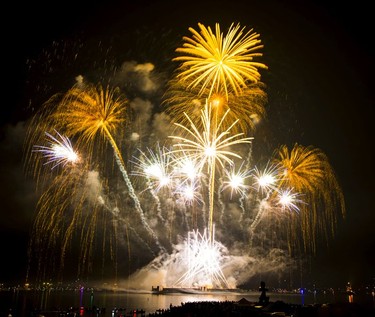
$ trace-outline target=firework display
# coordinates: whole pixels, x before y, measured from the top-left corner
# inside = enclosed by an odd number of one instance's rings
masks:
[[[26,167],[36,179],[39,197],[30,248],[30,268],[36,258],[38,274],[48,275],[48,264],[52,260],[62,279],[68,256],[74,247],[79,249],[77,277],[89,275],[99,249],[103,269],[112,265],[116,281],[130,287],[133,278],[139,287],[151,288],[151,284],[172,287],[234,288],[264,269],[263,263],[272,257],[275,270],[281,270],[287,266],[293,253],[316,252],[317,237],[329,238],[334,234],[337,218],[345,214],[344,196],[327,157],[319,148],[297,144],[277,146],[266,162],[254,164],[252,150],[257,123],[266,116],[265,105],[267,98],[259,70],[267,70],[267,66],[257,59],[262,57],[260,35],[233,23],[225,34],[217,23],[214,30],[199,23],[199,29],[189,28],[193,36],[183,38],[185,43],[174,52],[180,55],[171,60],[179,65],[166,84],[160,113],[153,115],[167,123],[168,137],[156,136],[156,125],[149,127],[150,143],[146,143],[145,128],[141,128],[151,116],[144,119],[136,112],[150,104],[126,96],[119,87],[79,81],[65,93],[53,95],[31,120],[26,141]],[[142,267],[135,268],[135,255],[139,250],[143,255]],[[151,69],[139,66],[133,68],[133,73],[146,75]],[[130,276],[122,270],[125,262]]]

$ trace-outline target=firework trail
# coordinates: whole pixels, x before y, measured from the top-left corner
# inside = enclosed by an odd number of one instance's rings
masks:
[[[178,183],[178,179],[174,171],[175,167],[173,163],[173,155],[166,155],[169,151],[165,146],[161,147],[158,142],[156,152],[149,148],[146,153],[139,149],[140,157],[134,157],[133,161],[135,168],[132,172],[133,175],[142,177],[146,179],[148,189],[156,203],[156,215],[159,219],[159,223],[163,224],[163,231],[168,232],[169,234],[169,242],[172,243],[172,230],[173,220],[176,215],[174,210],[175,204],[173,200],[175,195],[178,195],[178,191],[173,189]],[[184,222],[187,222],[184,213],[182,213]],[[162,204],[163,200],[166,203]]]
[[[167,150],[165,147],[161,148],[158,142],[156,152],[149,148],[148,149],[148,155],[140,149],[138,149],[140,153],[140,158],[134,156],[133,162],[136,168],[136,169],[132,171],[132,175],[138,176],[145,177],[147,181],[148,188],[150,192],[155,200],[157,204],[157,214],[161,221],[166,222],[162,214],[161,202],[159,196],[156,194],[164,188],[169,189],[172,187],[173,177],[169,171],[170,165],[171,156],[166,155]]]
[[[58,111],[52,115],[56,125],[60,120],[71,135],[78,135],[78,143],[84,142],[90,148],[89,152],[93,154],[93,148],[98,135],[102,137],[109,142],[113,150],[116,162],[127,186],[130,196],[133,200],[137,212],[144,227],[154,240],[160,250],[164,250],[160,244],[157,236],[147,222],[139,200],[126,170],[124,160],[113,136],[123,125],[127,117],[126,112],[127,99],[115,88],[114,89],[107,87],[105,90],[100,83],[97,86],[80,84],[74,87],[67,92],[59,106]]]
[[[252,159],[252,148],[253,150],[252,144],[250,144],[248,154],[244,162],[241,163],[240,171],[244,171],[240,173],[240,174],[244,181],[249,177],[251,176],[253,172]],[[241,194],[239,200],[242,212],[240,222],[241,220],[241,225],[243,224],[242,220],[244,219],[245,213],[245,203],[247,196],[248,193],[251,186],[245,185],[245,190],[241,190],[240,193]],[[244,163],[246,165],[243,167]]]
[[[272,165],[268,162],[264,170],[262,171],[255,167],[252,176],[256,182],[253,186],[261,196],[259,201],[257,203],[258,205],[257,212],[253,221],[250,226],[249,230],[251,235],[250,238],[250,244],[252,245],[255,230],[263,218],[267,213],[276,212],[276,217],[278,211],[287,210],[293,210],[298,211],[297,203],[304,203],[297,198],[300,194],[294,194],[290,189],[286,190],[281,188],[281,171],[278,165]]]
[[[256,228],[260,222],[262,218],[264,213],[271,208],[267,199],[265,198],[259,202],[259,206],[257,208],[258,211],[249,229],[250,233],[250,247],[252,247],[254,234]]]
[[[41,262],[48,261],[48,253],[42,254],[42,248],[52,249],[59,244],[61,248],[60,267],[61,271],[64,266],[64,258],[69,244],[74,234],[81,223],[85,224],[85,232],[82,231],[80,242],[86,246],[80,256],[83,264],[87,261],[92,251],[92,246],[89,242],[92,238],[92,229],[96,227],[98,219],[99,209],[97,204],[91,200],[89,187],[87,183],[89,177],[86,169],[82,164],[78,154],[73,148],[70,139],[62,135],[56,131],[57,137],[53,137],[50,133],[44,133],[48,138],[48,146],[33,145],[33,153],[38,153],[42,154],[42,160],[47,159],[46,164],[54,164],[50,170],[56,169],[59,165],[59,174],[54,175],[51,182],[38,201],[37,208],[38,212],[35,220],[33,229],[34,233],[30,241],[29,248],[30,259],[32,258],[31,253],[32,249],[38,255],[39,267],[41,267]],[[71,202],[74,202],[73,212],[73,216],[69,223],[65,223],[65,211],[69,207]],[[87,217],[87,214],[83,212],[83,207],[91,205],[92,217]],[[66,227],[65,233],[60,229]],[[58,241],[60,237],[62,240]],[[80,266],[78,270],[80,273]]]
[[[230,199],[234,198],[233,197],[233,193],[240,196],[239,200],[239,204],[241,211],[240,224],[242,227],[242,220],[245,213],[244,202],[245,196],[249,186],[245,184],[245,180],[251,176],[252,170],[247,170],[243,168],[245,161],[242,161],[240,166],[236,172],[235,165],[229,170],[225,170],[226,175],[227,177],[227,181],[224,181],[223,184],[224,185],[222,190],[229,188],[231,189]]]
[[[242,137],[243,133],[239,133],[231,135],[229,130],[236,124],[237,120],[227,129],[222,129],[222,123],[225,116],[216,124],[212,124],[212,109],[211,105],[206,104],[201,116],[201,120],[204,128],[202,132],[186,113],[187,118],[190,123],[190,130],[189,128],[177,123],[174,124],[183,130],[191,139],[180,136],[170,136],[170,138],[180,141],[173,145],[178,148],[170,153],[178,153],[183,152],[192,157],[192,159],[200,162],[200,171],[207,165],[209,192],[209,235],[212,236],[213,224],[213,210],[214,206],[215,178],[216,164],[219,163],[222,168],[225,168],[225,163],[232,165],[233,161],[231,157],[235,157],[241,159],[240,155],[227,149],[234,145],[245,143],[250,143],[253,138],[247,137]]]
[[[133,198],[135,204],[136,210],[137,210],[143,225],[152,237],[157,245],[159,247],[160,251],[166,251],[162,245],[160,243],[158,237],[149,225],[146,219],[143,211],[141,205],[128,176],[127,172],[124,167],[124,163],[122,158],[117,148],[116,144],[111,144],[114,148],[114,152],[116,160],[116,161],[121,172],[128,187],[130,196]]]
[[[226,206],[223,200],[223,194],[222,194],[224,186],[223,179],[224,178],[220,177],[219,181],[218,196],[218,201],[220,208],[220,222],[223,226],[224,223],[224,219],[225,211]]]
[[[255,180],[252,186],[261,197],[259,204],[258,212],[255,217],[253,222],[250,228],[251,232],[253,232],[258,224],[262,216],[263,212],[267,209],[268,201],[272,193],[277,190],[277,185],[279,174],[277,169],[277,165],[270,165],[268,162],[264,170],[259,170],[257,166],[255,166],[251,176]]]
[[[118,208],[110,208],[105,202],[104,198],[101,196],[99,196],[98,199],[99,202],[103,207],[108,212],[113,215],[116,220],[120,221],[125,225],[125,229],[127,238],[127,244],[129,257],[130,259],[131,250],[128,231],[130,230],[136,238],[138,240],[148,249],[151,254],[155,255],[154,251],[150,248],[149,244],[140,236],[136,229],[131,226],[129,221],[127,221],[122,217],[120,217],[120,214]]]
[[[192,213],[191,218],[192,225],[194,228],[198,228],[198,217],[196,209],[200,207],[201,211],[199,214],[206,227],[206,220],[207,222],[205,203],[202,192],[204,187],[207,186],[205,175],[200,170],[201,168],[199,160],[194,159],[183,151],[178,155],[174,155],[173,163],[174,165],[174,176],[177,181],[176,184],[176,189],[174,192],[177,198],[177,202],[179,203],[179,208],[183,208],[185,209],[190,208]]]

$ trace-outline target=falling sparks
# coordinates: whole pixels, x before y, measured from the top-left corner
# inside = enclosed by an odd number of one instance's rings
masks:
[[[337,217],[336,210],[340,210],[344,216],[345,211],[345,207],[343,194],[327,157],[320,149],[309,146],[305,147],[296,143],[290,151],[285,145],[279,147],[274,153],[274,163],[279,166],[280,176],[280,185],[284,188],[292,188],[297,192],[303,195],[306,204],[302,204],[299,209],[302,216],[304,225],[303,232],[303,239],[306,247],[307,244],[314,252],[316,247],[314,238],[317,234],[317,228],[320,222],[329,223],[332,230],[323,232],[328,239],[334,232],[334,227],[337,221]]]

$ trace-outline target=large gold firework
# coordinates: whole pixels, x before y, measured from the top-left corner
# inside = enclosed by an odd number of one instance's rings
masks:
[[[118,88],[103,87],[101,84],[96,85],[86,84],[77,84],[64,94],[57,94],[52,96],[32,118],[26,140],[26,168],[33,171],[33,175],[37,178],[43,177],[41,160],[35,159],[39,157],[32,151],[32,147],[36,144],[44,144],[45,132],[58,131],[68,138],[73,139],[76,147],[85,149],[85,161],[89,162],[98,155],[106,155],[105,148],[109,141],[115,152],[120,155],[119,150],[115,141],[122,137],[127,118],[127,100],[120,92]]]
[[[127,173],[125,163],[118,145],[118,141],[123,137],[127,118],[127,109],[128,101],[118,88],[114,88],[108,87],[104,88],[101,84],[94,85],[90,84],[77,84],[62,96],[54,96],[47,104],[47,110],[51,105],[52,111],[48,111],[43,121],[47,122],[48,125],[59,131],[63,131],[66,136],[75,139],[77,146],[85,148],[87,162],[91,162],[95,158],[102,156],[106,157],[106,145],[109,143],[114,151],[115,159],[120,169],[124,179],[128,187],[130,194],[135,201],[136,207],[140,211],[140,206]],[[45,122],[41,127],[45,127]]]
[[[128,99],[120,93],[118,88],[103,87],[101,84],[95,85],[78,84],[69,90],[64,96],[58,106],[57,110],[50,117],[50,118],[57,130],[65,129],[65,134],[69,137],[75,137],[78,145],[84,144],[91,156],[95,145],[99,144],[103,144],[103,141],[108,141],[115,151],[119,154],[119,150],[115,140],[123,135],[126,123]]]
[[[215,26],[215,34],[211,28],[198,23],[200,32],[190,27],[189,29],[193,36],[191,37],[183,37],[184,42],[183,46],[176,49],[176,52],[183,54],[173,59],[175,61],[182,62],[178,70],[177,79],[181,81],[189,89],[198,89],[198,95],[202,96],[209,99],[213,93],[224,93],[227,100],[230,90],[236,95],[240,95],[249,84],[258,82],[261,77],[258,68],[266,69],[268,66],[254,60],[254,59],[263,55],[259,51],[263,46],[259,38],[259,34],[251,30],[245,33],[245,28],[232,24],[224,37],[217,22]]]
[[[83,252],[81,264],[89,263],[94,237],[99,219],[96,215],[98,210],[102,210],[110,218],[116,216],[110,209],[105,209],[99,194],[94,197],[89,197],[89,182],[85,181],[90,171],[99,170],[98,176],[95,181],[101,184],[100,173],[106,171],[105,167],[108,155],[106,145],[111,144],[116,162],[128,188],[129,194],[135,203],[135,208],[145,229],[158,241],[152,230],[147,224],[139,201],[127,173],[122,155],[116,142],[123,136],[127,115],[127,100],[120,92],[118,88],[104,87],[100,84],[96,85],[77,84],[63,95],[58,94],[53,96],[44,105],[31,121],[27,141],[27,148],[30,152],[26,156],[27,167],[32,170],[38,181],[42,180],[41,189],[47,188],[40,198],[37,208],[37,215],[35,223],[35,243],[45,243],[40,248],[49,247],[59,236],[62,241],[61,246],[61,266],[68,247],[73,236],[81,226],[81,244],[87,252]],[[71,146],[71,141],[63,143],[49,134],[57,144],[53,144],[49,147],[39,144],[46,144],[41,137],[53,129],[58,132],[63,140],[73,139],[76,146],[84,152],[84,162],[78,166],[82,173],[67,173],[64,168],[59,169],[54,173],[44,167],[42,162],[54,155],[59,153],[62,145]],[[91,217],[86,215],[87,209],[92,211]],[[31,152],[32,146],[37,150]],[[75,166],[68,166],[75,170]],[[51,241],[46,237],[51,236]]]
[[[333,169],[325,153],[319,149],[312,146],[303,146],[296,143],[290,151],[286,145],[281,146],[274,152],[274,163],[278,165],[280,169],[280,187],[291,188],[295,191],[303,195],[303,199],[306,204],[301,205],[298,217],[293,217],[290,229],[290,237],[292,241],[297,241],[296,237],[297,233],[296,228],[301,228],[304,245],[305,249],[310,248],[315,252],[317,237],[319,232],[323,231],[326,238],[330,237],[334,233],[337,222],[337,209],[341,212],[344,217],[345,211],[344,197]]]

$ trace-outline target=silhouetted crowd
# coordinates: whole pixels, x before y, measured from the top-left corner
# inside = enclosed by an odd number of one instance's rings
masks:
[[[252,317],[279,316],[310,317],[375,317],[375,308],[364,307],[354,303],[343,303],[319,305],[311,305],[305,306],[301,305],[287,304],[281,301],[269,302],[266,306],[262,306],[257,303],[253,303],[241,306],[240,302],[226,301],[221,302],[211,301],[201,301],[199,302],[193,302],[181,303],[181,306],[172,306],[168,309],[162,309],[147,315],[150,317],[160,317],[164,316],[173,317]]]

